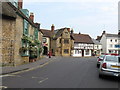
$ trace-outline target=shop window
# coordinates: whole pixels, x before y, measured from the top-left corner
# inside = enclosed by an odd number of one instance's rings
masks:
[[[46,43],[47,41],[47,39],[45,38],[43,38],[43,43]]]
[[[86,55],[89,55],[89,50],[86,50]]]

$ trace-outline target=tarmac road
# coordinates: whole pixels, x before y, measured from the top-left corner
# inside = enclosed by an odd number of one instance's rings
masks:
[[[96,60],[98,59],[93,57],[89,58],[81,58],[65,57],[67,58],[60,57],[56,57],[53,61],[46,65],[43,65],[43,67],[38,68],[34,70],[29,71],[16,74],[8,74],[7,76],[3,77],[2,78],[2,86],[6,87],[7,88],[118,88],[120,84],[119,85],[118,79],[112,77],[108,77],[104,78],[103,79],[99,78],[98,74],[98,70],[96,67]]]

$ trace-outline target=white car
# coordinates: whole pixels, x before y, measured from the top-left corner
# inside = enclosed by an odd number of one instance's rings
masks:
[[[120,75],[120,56],[110,55],[105,55],[104,59],[103,60],[100,65],[99,72],[99,77],[102,77],[104,75],[114,76],[119,77]]]
[[[103,60],[105,56],[106,55],[102,55],[98,57],[97,62],[97,68],[101,67],[100,66],[100,64]]]

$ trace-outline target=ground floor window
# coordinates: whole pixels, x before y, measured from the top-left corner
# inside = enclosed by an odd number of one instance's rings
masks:
[[[64,53],[67,54],[69,53],[69,49],[64,49]]]
[[[75,50],[75,54],[80,54],[82,52],[79,50]]]
[[[89,50],[86,50],[86,55],[89,55]]]
[[[118,53],[118,50],[109,50],[109,53]]]
[[[119,51],[115,50],[115,54],[116,53]]]

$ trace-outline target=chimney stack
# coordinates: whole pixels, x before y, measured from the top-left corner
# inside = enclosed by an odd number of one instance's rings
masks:
[[[120,29],[118,32],[118,36],[120,37]]]
[[[33,14],[31,11],[29,19],[30,18],[34,23],[34,12]]]
[[[81,34],[81,32],[78,33]]]
[[[55,28],[54,24],[52,24],[51,29],[52,33],[55,29]]]
[[[40,23],[35,23],[38,29],[40,29]]]
[[[71,33],[72,35],[74,32],[72,28]]]
[[[106,31],[103,31],[102,35],[106,33]]]
[[[22,9],[23,5],[23,0],[18,0],[18,8],[21,9]]]

